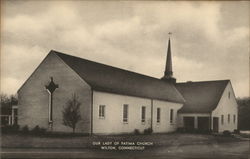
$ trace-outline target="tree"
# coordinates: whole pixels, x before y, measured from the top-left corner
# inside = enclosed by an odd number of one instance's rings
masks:
[[[239,98],[237,99],[238,107],[238,116],[239,114],[238,119],[238,128],[241,130],[250,130],[250,123],[249,125],[250,117],[250,97],[245,97],[247,98]]]
[[[73,133],[75,133],[75,129],[77,124],[81,118],[80,111],[80,107],[81,103],[79,101],[77,96],[75,95],[77,94],[73,94],[71,99],[70,99],[66,102],[66,106],[64,108],[62,112],[63,114],[63,123],[64,125],[69,127],[73,129]]]
[[[2,94],[1,92],[0,97],[0,102],[1,102],[0,106],[1,114],[6,114],[4,115],[11,114],[11,110],[13,105],[17,105],[18,101],[17,96],[15,95],[10,95]]]

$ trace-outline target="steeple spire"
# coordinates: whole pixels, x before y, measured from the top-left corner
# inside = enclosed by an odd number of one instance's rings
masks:
[[[166,62],[164,76],[163,75],[162,80],[167,81],[169,81],[175,83],[176,81],[177,80],[173,77],[172,62],[171,48],[171,44],[170,39],[169,37],[168,44],[167,57]],[[170,32],[169,35],[171,34]]]
[[[169,37],[168,44],[167,57],[166,62],[164,76],[165,77],[169,78],[172,77],[173,74],[172,69],[172,64],[171,49],[171,44],[170,39]]]

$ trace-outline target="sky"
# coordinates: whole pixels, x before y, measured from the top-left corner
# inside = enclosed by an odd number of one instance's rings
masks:
[[[159,78],[163,77],[166,59],[167,45],[169,36],[168,33],[172,31],[171,40],[171,44],[174,76],[178,82],[217,80],[230,79],[234,89],[236,97],[244,97],[249,96],[249,46],[250,34],[249,36],[250,21],[249,12],[250,2],[244,1],[219,1],[221,2],[213,1],[179,1],[175,2],[165,1],[71,1],[67,0],[49,1],[20,1],[5,1],[2,6],[1,13],[1,93],[9,94],[15,94],[20,87],[27,79],[50,51],[51,50],[60,51],[72,55],[117,67],[154,77]]]

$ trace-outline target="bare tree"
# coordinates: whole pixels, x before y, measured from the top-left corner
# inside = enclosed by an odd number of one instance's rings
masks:
[[[1,113],[10,114],[11,112],[12,105],[17,105],[18,102],[17,95],[10,95],[2,94],[1,92],[0,97],[0,108],[1,112],[0,110]],[[8,112],[10,113],[7,113]]]
[[[77,124],[81,118],[80,111],[80,107],[81,103],[79,101],[77,96],[75,95],[77,94],[73,94],[71,99],[68,100],[65,107],[64,108],[63,112],[62,110],[63,116],[63,123],[64,125],[69,127],[73,129],[73,133],[75,133],[75,129]]]

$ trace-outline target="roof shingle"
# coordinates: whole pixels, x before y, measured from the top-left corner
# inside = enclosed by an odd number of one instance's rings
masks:
[[[83,79],[95,90],[119,94],[128,95],[147,98],[156,99],[174,102],[181,103],[186,102],[182,96],[172,83],[165,82],[159,79],[147,76],[133,72],[114,67],[99,63],[80,58],[55,51],[52,50],[51,52],[57,55]]]
[[[224,90],[230,80],[219,80],[217,81],[210,81],[194,82],[178,83],[177,82],[176,87],[183,96],[186,101],[184,105],[179,111],[181,113],[209,113],[216,108]]]

